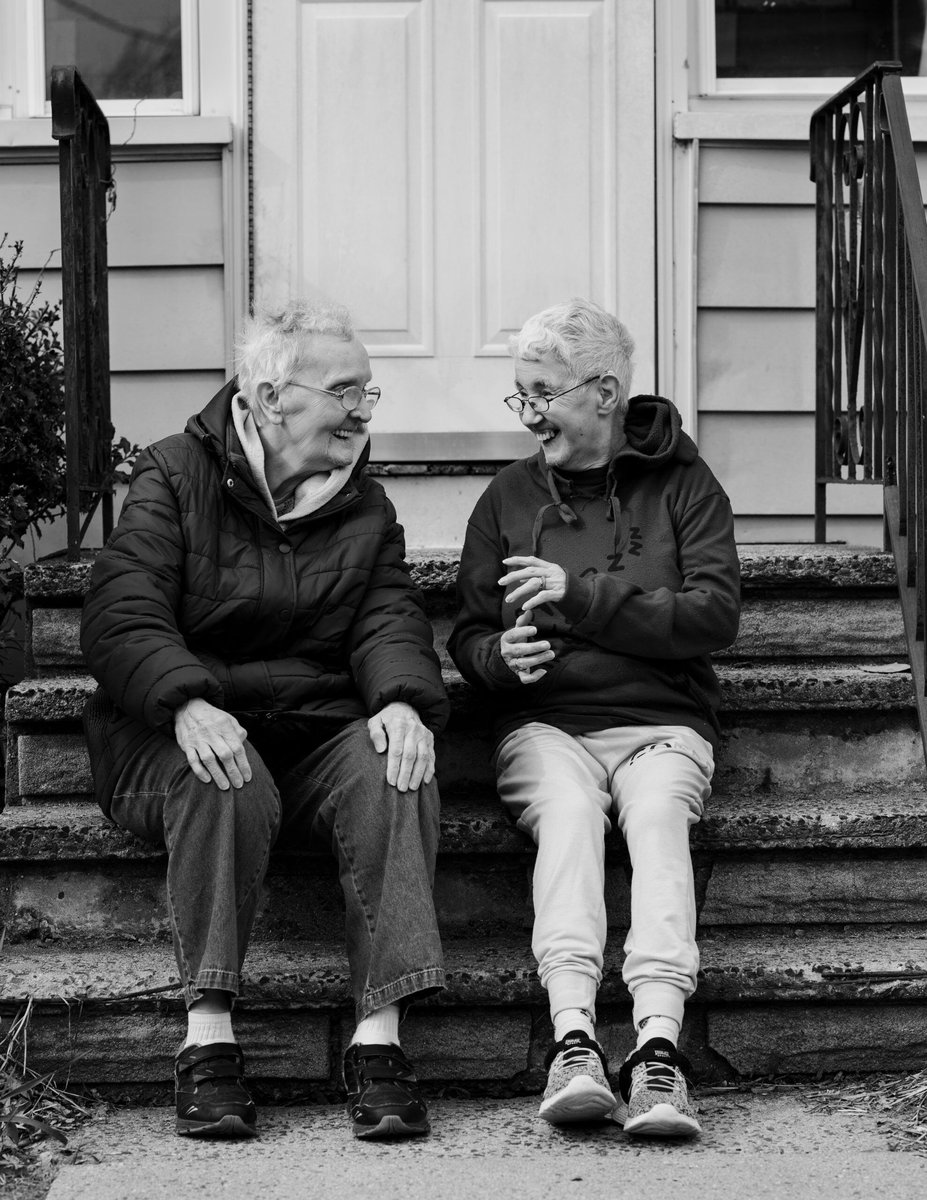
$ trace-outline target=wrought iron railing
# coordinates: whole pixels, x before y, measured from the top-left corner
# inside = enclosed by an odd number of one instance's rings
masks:
[[[883,484],[886,535],[895,558],[923,739],[927,751],[927,714],[924,624],[925,600],[925,538],[927,377],[927,226],[898,63],[876,63],[814,113],[811,126],[812,179],[816,182],[817,256],[816,349],[816,458],[815,539],[826,540],[826,488],[833,483]]]
[[[79,558],[81,543],[97,506],[102,502],[103,538],[107,538],[113,523],[112,425],[110,419],[110,393],[106,223],[108,193],[112,185],[109,130],[106,119],[74,67],[54,67],[51,79],[52,133],[59,142],[59,161],[62,261],[63,342],[65,373],[66,497],[69,560]]]

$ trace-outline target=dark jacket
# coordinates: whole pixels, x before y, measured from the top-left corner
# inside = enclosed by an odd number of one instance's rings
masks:
[[[379,484],[365,475],[366,447],[346,487],[317,512],[281,526],[255,485],[229,415],[236,388],[233,380],[178,434],[155,444],[140,454],[117,527],[95,562],[83,614],[81,644],[89,668],[102,687],[85,714],[99,799],[106,809],[120,766],[153,729],[173,738],[173,713],[185,701],[196,696],[237,715],[249,729],[270,713],[296,713],[303,721],[366,718],[397,699],[411,704],[430,729],[441,729],[449,712],[430,628],[404,558],[404,537],[392,505]]]
[[[469,521],[458,577],[459,614],[447,648],[464,677],[488,695],[499,737],[530,721],[539,720],[574,734],[629,724],[682,724],[716,744],[719,689],[708,655],[734,641],[739,621],[739,572],[729,500],[682,428],[678,412],[670,402],[658,397],[632,397],[625,427],[629,439],[611,462],[605,482],[592,492],[548,468],[542,453],[503,468],[480,498]],[[514,625],[518,610],[505,603],[497,580],[508,571],[501,560],[512,555],[535,555],[566,568],[568,590],[559,605],[535,609],[538,639],[549,639],[556,654],[542,680],[524,685],[506,665],[500,651],[501,630]]]

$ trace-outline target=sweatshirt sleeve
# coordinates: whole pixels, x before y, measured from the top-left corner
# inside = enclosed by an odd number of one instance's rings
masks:
[[[677,589],[662,587],[648,590],[601,571],[587,578],[569,577],[566,595],[557,608],[572,623],[576,634],[613,652],[668,659],[683,659],[711,653],[732,644],[737,634],[740,609],[739,568],[730,503],[722,491],[702,497],[685,508],[676,522],[677,553],[682,585]]]
[[[188,648],[177,624],[184,571],[185,549],[178,502],[164,463],[155,449],[150,448],[140,454],[116,529],[94,563],[89,591],[82,614],[81,647],[90,670],[112,700],[125,714],[172,736],[174,710],[186,701],[199,696],[220,707],[223,693],[217,679]]]
[[[461,554],[457,583],[458,615],[448,642],[448,652],[464,678],[472,684],[495,690],[521,689],[524,685],[505,663],[500,650],[501,637],[505,624],[502,613],[503,592],[497,581],[507,571],[502,562],[505,552],[489,500],[490,488],[478,504],[469,521]]]

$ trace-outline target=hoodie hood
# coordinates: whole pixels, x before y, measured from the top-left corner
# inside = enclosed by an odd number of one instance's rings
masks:
[[[630,398],[624,427],[627,440],[618,451],[609,466],[605,496],[608,520],[614,523],[617,550],[619,531],[620,504],[616,492],[619,477],[631,470],[643,471],[660,469],[675,461],[685,464],[693,463],[699,455],[694,441],[682,430],[681,416],[674,404],[661,396],[641,395]],[[532,540],[532,553],[537,554],[541,533],[549,513],[554,510],[565,525],[574,525],[579,519],[568,501],[574,489],[573,481],[547,465],[542,449],[529,462],[529,469],[537,472],[552,501],[541,506],[535,517]]]

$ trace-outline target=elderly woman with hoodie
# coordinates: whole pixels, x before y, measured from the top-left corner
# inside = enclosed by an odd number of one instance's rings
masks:
[[[667,399],[629,395],[633,342],[622,323],[590,301],[576,300],[536,314],[511,341],[516,391],[504,401],[539,442],[538,454],[503,468],[483,494],[470,517],[458,576],[459,614],[448,647],[463,676],[484,693],[495,717],[498,792],[522,830],[536,841],[533,948],[550,1005],[554,1034],[540,1116],[554,1123],[613,1117],[632,1135],[687,1136],[700,1130],[687,1085],[689,1065],[677,1048],[685,1001],[695,990],[699,962],[689,828],[700,819],[713,772],[719,689],[708,655],[734,641],[739,621],[739,574],[730,503]],[[615,819],[625,839],[632,863],[631,912],[623,976],[632,997],[637,1046],[619,1072],[617,1101],[609,1084],[606,1059],[595,1035],[595,1007],[605,947],[604,838]]]

